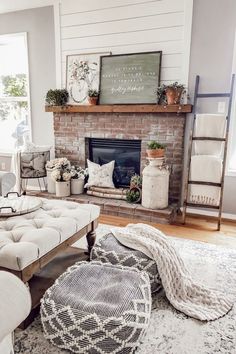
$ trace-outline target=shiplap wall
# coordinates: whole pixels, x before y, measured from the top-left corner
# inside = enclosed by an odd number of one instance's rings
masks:
[[[185,59],[189,49],[185,47],[190,45],[186,38],[191,30],[191,25],[188,18],[186,18],[186,2],[191,2],[191,0],[100,0],[61,0],[60,7],[60,21],[61,79],[62,87],[65,87],[65,77],[66,55],[70,54],[111,51],[113,54],[163,50],[161,77],[161,81],[165,83],[176,81],[181,81],[186,83],[188,73],[188,60]]]

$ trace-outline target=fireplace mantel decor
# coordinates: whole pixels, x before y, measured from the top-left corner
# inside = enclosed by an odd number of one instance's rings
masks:
[[[62,113],[192,113],[192,104],[163,105],[151,104],[140,105],[136,105],[131,104],[127,105],[75,105],[53,106],[45,106],[45,112]]]

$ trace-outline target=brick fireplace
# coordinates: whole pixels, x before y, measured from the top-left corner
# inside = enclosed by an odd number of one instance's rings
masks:
[[[86,143],[86,138],[129,139],[137,139],[141,140],[141,171],[147,162],[145,152],[147,146],[147,142],[154,139],[166,144],[166,162],[171,166],[170,187],[169,197],[171,202],[178,202],[181,192],[183,160],[183,150],[185,123],[186,113],[157,113],[133,112],[129,113],[115,112],[79,112],[75,113],[65,112],[63,110],[58,113],[54,111],[54,121],[55,149],[56,157],[66,157],[73,163],[85,166],[86,160],[88,156],[88,147]]]

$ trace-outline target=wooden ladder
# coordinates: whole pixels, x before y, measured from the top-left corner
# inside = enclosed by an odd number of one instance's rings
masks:
[[[231,81],[230,92],[226,93],[199,93],[199,89],[200,77],[199,75],[196,76],[195,87],[194,99],[193,110],[194,116],[193,123],[190,134],[189,147],[188,152],[187,177],[185,186],[184,191],[183,214],[183,223],[185,223],[186,217],[186,211],[187,207],[205,208],[214,209],[218,209],[217,226],[217,230],[220,230],[221,224],[222,209],[223,199],[224,179],[226,166],[227,148],[228,144],[229,130],[231,110],[233,93],[234,88],[235,74],[233,74]],[[192,150],[193,141],[215,141],[224,142],[223,165],[222,174],[220,183],[203,182],[199,181],[193,181],[189,180],[190,176],[190,166],[191,162]],[[228,98],[228,110],[226,118],[227,121],[225,137],[224,138],[204,137],[194,137],[193,134],[195,126],[196,118],[196,112],[197,102],[199,98]],[[220,187],[220,199],[219,206],[215,206],[202,204],[190,203],[188,201],[188,190],[190,184],[200,185],[204,185]]]

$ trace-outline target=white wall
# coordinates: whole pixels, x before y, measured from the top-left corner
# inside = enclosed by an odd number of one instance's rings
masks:
[[[178,81],[187,82],[188,68],[188,61],[190,45],[191,21],[191,6],[192,0],[119,0],[114,1],[108,0],[91,1],[83,0],[78,1],[74,0],[62,0],[60,6],[61,46],[62,86],[65,86],[65,63],[67,54],[84,53],[106,51],[112,51],[113,54],[161,50],[163,50],[163,55],[161,77],[162,82]]]
[[[44,107],[46,93],[50,88],[54,88],[56,86],[55,71],[55,47],[54,24],[54,19],[53,6],[38,8],[14,12],[10,12],[5,14],[0,14],[0,34],[4,34],[22,32],[28,32],[28,38],[29,66],[30,83],[31,105],[32,136],[34,143],[44,145],[53,144],[54,138],[53,133],[52,116],[45,112]]]

